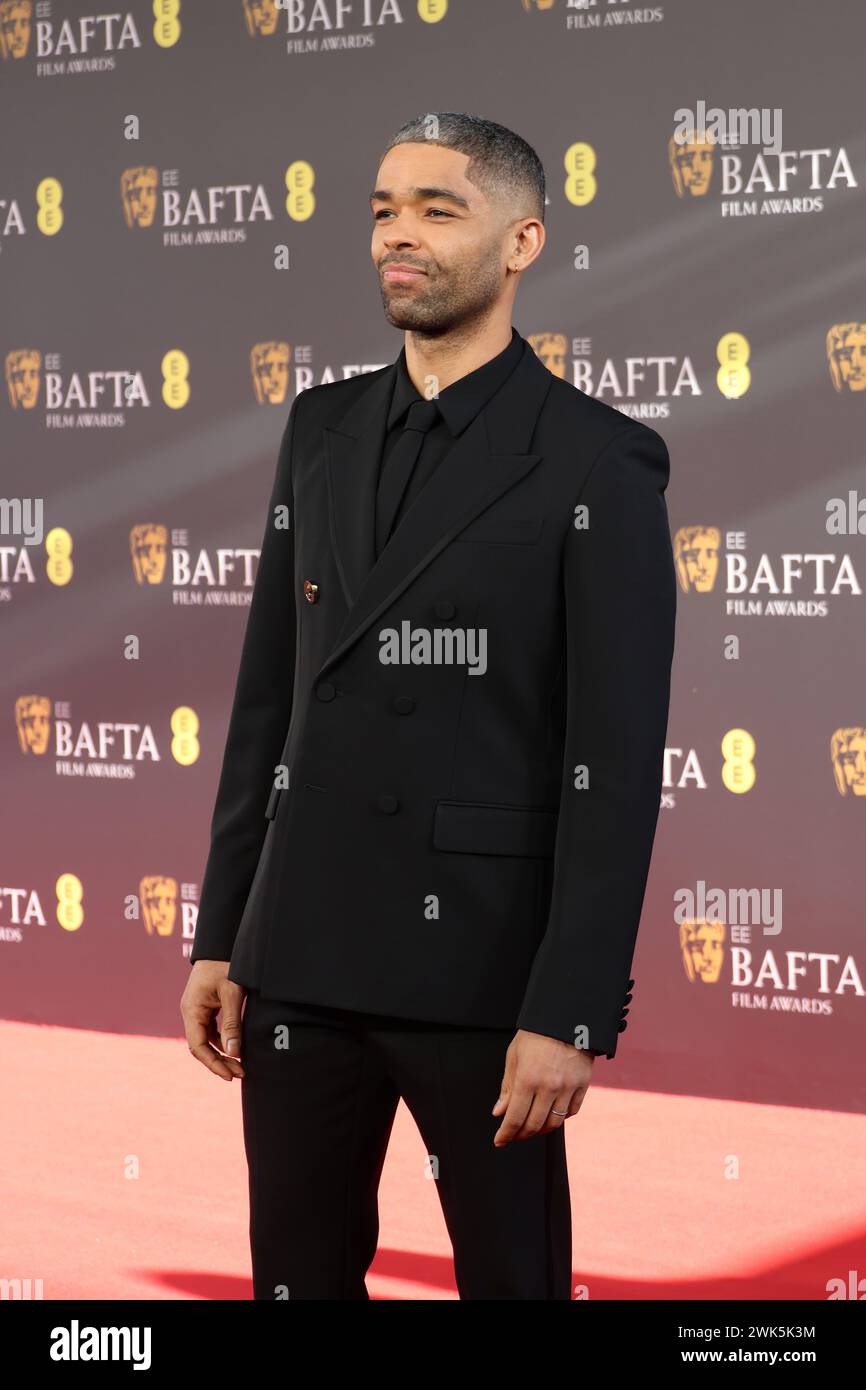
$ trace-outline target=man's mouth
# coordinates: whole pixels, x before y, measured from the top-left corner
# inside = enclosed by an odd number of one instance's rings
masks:
[[[425,272],[412,267],[395,264],[385,266],[383,273],[383,279],[388,282],[395,283],[410,283],[424,277]]]

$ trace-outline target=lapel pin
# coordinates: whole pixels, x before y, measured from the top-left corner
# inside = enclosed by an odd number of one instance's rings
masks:
[[[318,594],[318,585],[310,580],[305,579],[303,585],[304,595],[308,603],[313,603],[317,602]]]

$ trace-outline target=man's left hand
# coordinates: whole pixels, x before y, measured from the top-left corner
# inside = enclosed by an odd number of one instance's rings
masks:
[[[507,1050],[505,1070],[499,1098],[491,1111],[494,1116],[504,1114],[503,1122],[494,1136],[494,1145],[500,1147],[512,1141],[547,1133],[562,1125],[567,1117],[578,1112],[590,1083],[594,1058],[591,1053],[555,1038],[519,1029]]]

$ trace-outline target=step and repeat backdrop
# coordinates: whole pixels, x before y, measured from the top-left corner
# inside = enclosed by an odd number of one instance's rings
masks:
[[[0,845],[0,1014],[6,1018],[111,1031],[177,1036],[213,803],[279,440],[294,396],[306,387],[378,368],[397,357],[403,337],[385,322],[370,246],[369,190],[392,131],[416,114],[454,109],[489,117],[520,132],[542,156],[548,178],[547,245],[518,292],[514,323],[553,373],[664,435],[673,461],[668,503],[679,586],[677,651],[658,832],[634,966],[635,996],[616,1060],[597,1064],[597,1083],[851,1110],[864,1109],[866,774],[866,473],[866,292],[864,274],[863,10],[842,0],[580,0],[152,0],[103,11],[90,0],[0,0],[0,208],[2,515],[0,587],[3,830]],[[628,544],[609,566],[629,565]]]

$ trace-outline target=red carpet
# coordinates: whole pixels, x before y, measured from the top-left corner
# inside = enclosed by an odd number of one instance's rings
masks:
[[[214,1079],[189,1056],[184,1042],[0,1022],[5,1117],[1,1275],[43,1280],[45,1299],[250,1299],[246,1174],[240,1119],[240,1085]],[[574,1224],[574,1281],[596,1299],[740,1298],[824,1300],[827,1279],[866,1273],[866,1117],[596,1088],[567,1127]],[[456,1299],[450,1248],[432,1182],[424,1178],[424,1149],[408,1111],[399,1107],[380,1194],[380,1249],[367,1281],[373,1299]],[[733,1156],[739,1163],[738,1179],[724,1176]]]

